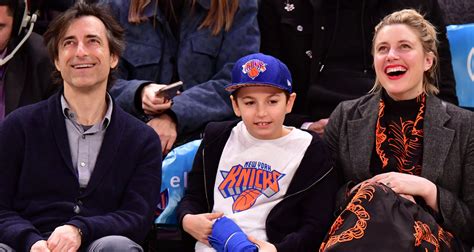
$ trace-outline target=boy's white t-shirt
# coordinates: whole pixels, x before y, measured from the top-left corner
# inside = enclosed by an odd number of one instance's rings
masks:
[[[271,140],[262,140],[252,137],[243,123],[239,122],[233,129],[225,146],[219,164],[214,189],[214,203],[213,212],[223,212],[225,216],[233,220],[247,235],[251,235],[257,239],[267,241],[265,226],[267,217],[271,209],[282,200],[297,169],[312,139],[311,134],[292,127],[286,127],[291,130],[289,134],[280,138]],[[202,243],[196,242],[196,251],[216,251]]]

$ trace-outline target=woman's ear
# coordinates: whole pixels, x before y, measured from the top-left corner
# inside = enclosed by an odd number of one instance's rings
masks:
[[[424,71],[428,71],[433,65],[434,59],[435,58],[434,53],[430,51],[431,52],[426,53],[425,58],[424,67]]]

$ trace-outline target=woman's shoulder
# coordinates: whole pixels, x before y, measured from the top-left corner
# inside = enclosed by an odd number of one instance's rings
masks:
[[[445,104],[447,113],[451,115],[456,115],[463,118],[471,118],[474,116],[474,112],[469,110],[455,105],[448,102],[442,101],[443,104]]]
[[[460,107],[440,99],[441,98],[435,97],[430,98],[433,100],[432,104],[436,104],[435,105],[439,111],[439,109],[446,111],[446,113],[450,116],[452,120],[465,120],[472,121],[474,118],[474,112]]]
[[[380,95],[377,91],[376,93],[370,93],[356,99],[343,101],[339,104],[333,112],[333,114],[343,114],[352,115],[355,113],[359,114],[360,113],[364,114],[366,111],[370,111],[374,109],[376,109],[380,99]]]

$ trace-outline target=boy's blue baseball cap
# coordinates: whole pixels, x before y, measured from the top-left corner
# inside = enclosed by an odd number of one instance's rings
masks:
[[[292,80],[291,75],[286,65],[278,59],[274,57],[260,53],[255,53],[243,57],[238,60],[233,67],[231,84],[225,86],[225,89],[231,93],[241,87],[248,86],[270,86],[278,88],[290,93],[292,92]]]

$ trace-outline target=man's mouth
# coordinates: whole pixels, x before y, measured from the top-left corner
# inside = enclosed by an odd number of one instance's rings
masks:
[[[96,65],[94,64],[85,63],[83,64],[76,64],[71,66],[75,69],[80,69],[91,68]]]

